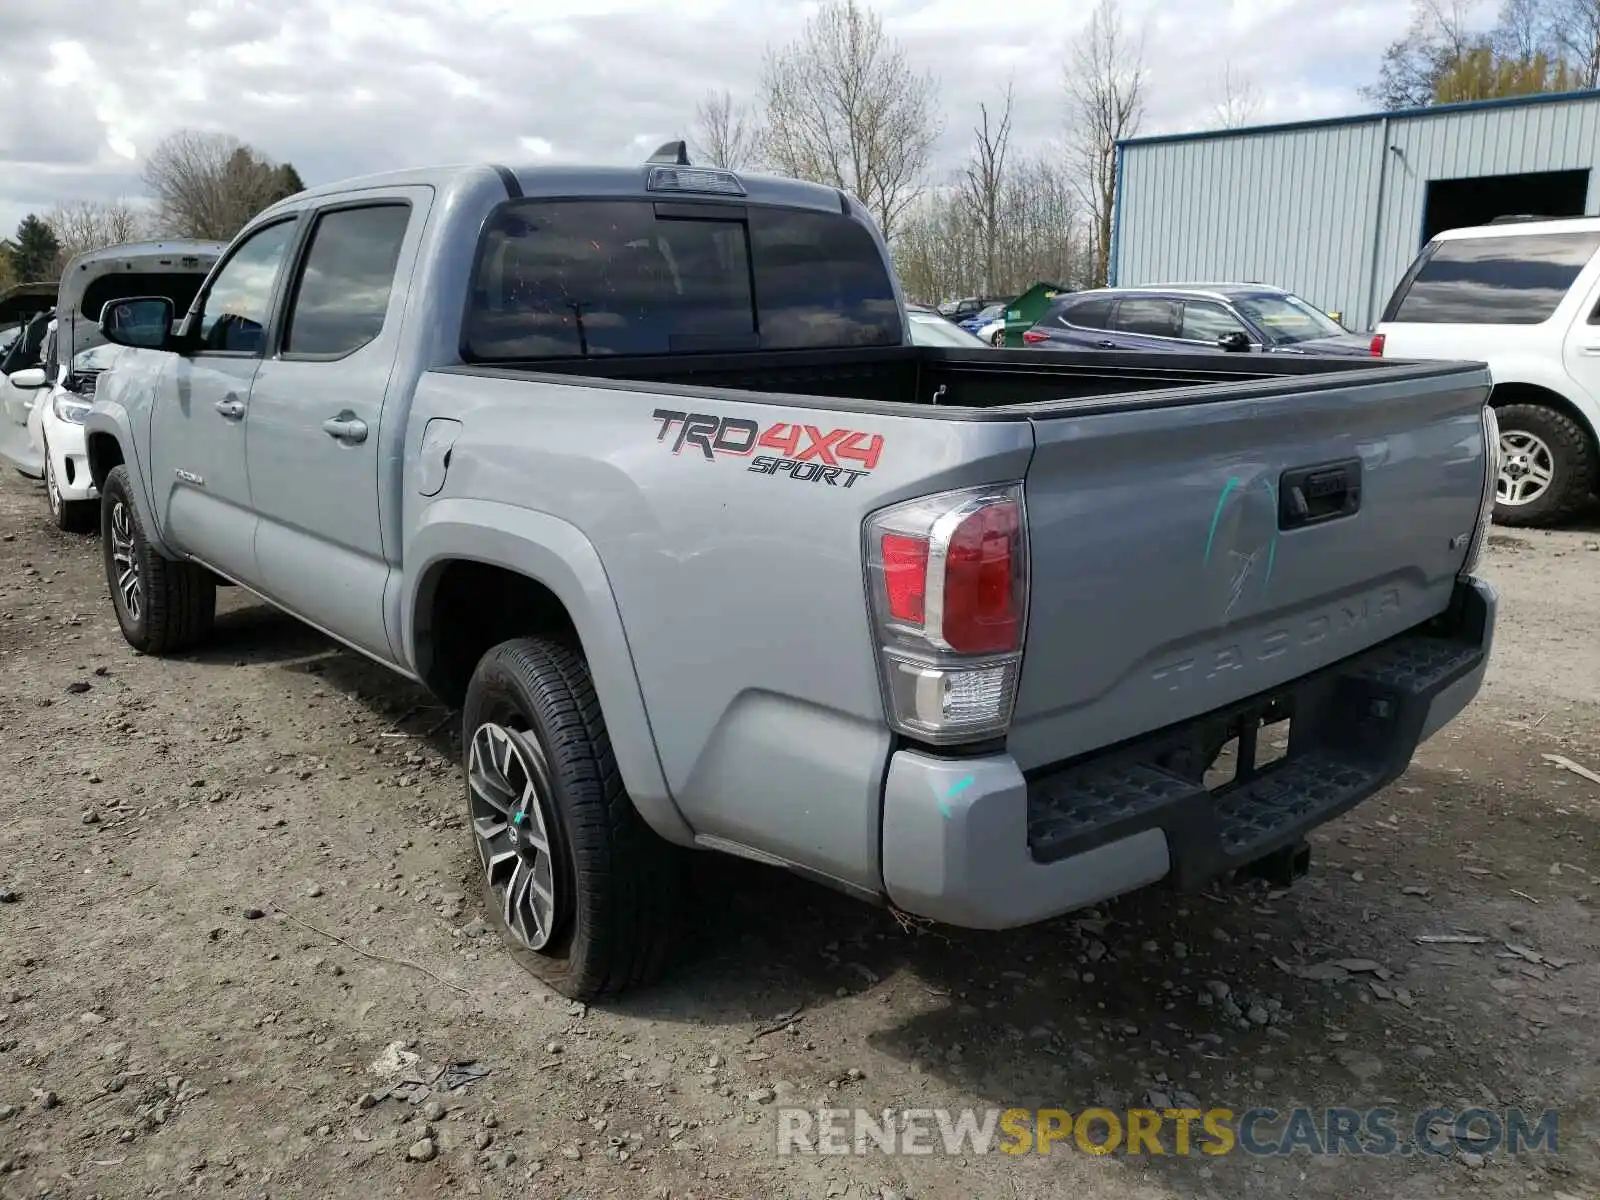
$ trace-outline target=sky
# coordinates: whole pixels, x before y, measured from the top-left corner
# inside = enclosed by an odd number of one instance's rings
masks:
[[[640,161],[664,140],[689,133],[696,102],[712,87],[754,98],[765,48],[793,40],[814,4],[805,0],[198,0],[52,0],[0,6],[0,236],[8,236],[25,213],[75,199],[139,199],[139,158],[174,128],[197,127],[231,133],[315,183],[383,169],[467,161],[626,163]],[[1145,32],[1148,102],[1143,133],[1176,132],[1210,125],[1223,69],[1250,81],[1260,99],[1259,121],[1274,122],[1365,111],[1357,89],[1374,78],[1384,46],[1398,35],[1398,0],[1122,0],[1127,27]],[[936,76],[945,116],[934,172],[951,171],[965,154],[979,102],[994,101],[1011,77],[1016,87],[1013,145],[1040,148],[1063,134],[1063,71],[1071,43],[1089,19],[1089,0],[1021,4],[978,0],[873,0],[872,4],[914,64]]]

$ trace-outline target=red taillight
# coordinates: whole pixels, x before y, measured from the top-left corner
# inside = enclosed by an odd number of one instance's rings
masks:
[[[881,548],[885,591],[890,615],[896,620],[921,626],[925,618],[926,576],[929,549],[927,539],[885,532],[881,539]]]
[[[892,729],[932,744],[957,744],[1006,733],[1017,695],[1028,606],[1028,549],[1022,484],[1012,482],[945,491],[907,500],[878,511],[867,517],[863,548],[886,716]]]
[[[1042,343],[1048,341],[1048,335],[1032,329],[1023,332],[1022,337],[1024,343],[1032,345]]]
[[[1386,335],[1382,333],[1375,333],[1372,337],[1369,348],[1372,356],[1377,357],[1383,357],[1386,339]]]
[[[990,505],[966,517],[952,534],[946,555],[940,635],[955,652],[969,654],[1010,652],[1019,649],[1022,602],[1018,565],[1020,522],[1017,504],[1005,502]]]

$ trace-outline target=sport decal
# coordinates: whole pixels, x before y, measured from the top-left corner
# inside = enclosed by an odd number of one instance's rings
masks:
[[[847,429],[828,429],[803,423],[777,422],[763,429],[758,423],[749,419],[658,409],[652,415],[659,424],[657,442],[670,443],[674,454],[697,451],[709,462],[724,457],[749,459],[748,472],[848,488],[875,469],[883,451],[883,436]]]

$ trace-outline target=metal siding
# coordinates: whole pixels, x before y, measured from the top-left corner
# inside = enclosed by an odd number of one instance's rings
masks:
[[[1116,280],[1123,286],[1161,282],[1258,280],[1289,288],[1321,307],[1342,312],[1348,325],[1360,331],[1375,322],[1392,289],[1420,249],[1427,181],[1539,171],[1591,169],[1588,211],[1600,211],[1600,97],[1390,117],[1387,140],[1399,153],[1385,149],[1384,119],[1189,140],[1124,143],[1119,187]]]

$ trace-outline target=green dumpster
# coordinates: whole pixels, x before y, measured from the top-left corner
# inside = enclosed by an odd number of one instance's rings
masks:
[[[1024,345],[1022,334],[1040,320],[1057,297],[1073,290],[1063,286],[1046,282],[1037,282],[1010,303],[1005,313],[1005,323],[1002,333],[1002,346],[1009,348],[1018,348]]]

